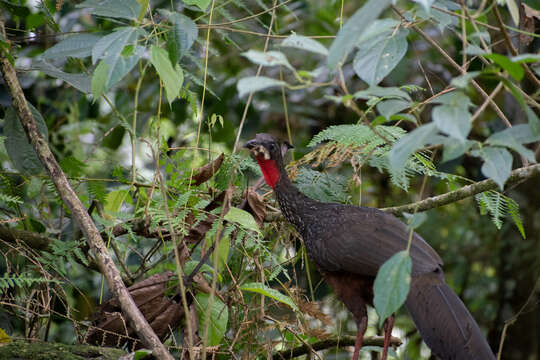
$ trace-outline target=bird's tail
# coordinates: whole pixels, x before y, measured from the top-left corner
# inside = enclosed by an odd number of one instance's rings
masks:
[[[427,274],[411,278],[410,292],[405,304],[412,318],[424,341],[436,356],[444,360],[473,360],[495,359],[494,355],[476,322],[463,303],[450,287],[445,283],[442,274]]]

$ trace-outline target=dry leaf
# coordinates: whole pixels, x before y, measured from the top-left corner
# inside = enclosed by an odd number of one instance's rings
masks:
[[[168,282],[173,275],[172,271],[161,274],[157,274],[135,284],[128,289],[135,303],[147,320],[158,337],[163,341],[169,336],[170,330],[177,327],[184,316],[183,305],[166,296]],[[94,315],[93,326],[87,333],[85,341],[90,344],[120,347],[127,343],[129,348],[141,348],[143,343],[134,341],[137,337],[135,330],[131,328],[122,314],[116,299],[111,299],[102,305]]]
[[[247,207],[246,211],[252,214],[256,221],[260,228],[264,221],[266,214],[266,205],[262,196],[257,193],[254,189],[250,187],[247,192]]]
[[[200,185],[210,179],[218,171],[222,164],[224,159],[224,153],[223,153],[214,160],[199,168],[195,170],[195,174],[193,176],[194,183],[196,186]]]

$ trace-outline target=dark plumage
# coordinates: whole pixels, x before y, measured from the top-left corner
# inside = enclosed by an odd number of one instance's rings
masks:
[[[409,235],[405,225],[394,216],[373,208],[319,202],[304,195],[291,183],[285,170],[282,157],[282,144],[269,134],[257,134],[256,138],[247,142],[244,146],[251,150],[258,162],[267,182],[273,189],[281,210],[288,221],[293,224],[303,239],[309,255],[325,278],[356,319],[358,330],[353,359],[357,360],[367,322],[366,304],[373,305],[373,283],[379,267],[395,253],[406,249]],[[435,355],[443,359],[495,359],[494,355],[473,318],[459,298],[445,282],[441,257],[418,234],[414,233],[410,251],[412,262],[411,287],[405,304],[423,339]],[[385,359],[393,321],[392,316],[385,323],[385,350],[382,355]]]

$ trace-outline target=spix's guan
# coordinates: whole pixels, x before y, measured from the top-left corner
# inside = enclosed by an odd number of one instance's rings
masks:
[[[256,159],[267,183],[273,189],[281,210],[286,218],[297,230],[303,239],[309,256],[339,297],[354,316],[358,328],[353,359],[357,360],[367,325],[366,305],[373,305],[373,284],[379,267],[394,254],[407,248],[409,234],[405,225],[394,216],[373,208],[319,202],[304,195],[292,184],[285,171],[282,154],[282,144],[269,134],[258,134],[243,146],[250,150]],[[440,359],[475,360],[496,359],[482,334],[477,324],[461,300],[446,283],[442,269],[442,259],[418,234],[413,233],[410,255],[412,260],[410,291],[405,304],[424,341]],[[383,360],[388,348],[393,320],[393,316],[385,322],[385,346],[383,352]]]

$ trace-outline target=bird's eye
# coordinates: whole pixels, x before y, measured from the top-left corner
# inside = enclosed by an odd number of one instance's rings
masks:
[[[273,143],[270,144],[270,149],[273,150],[277,149],[276,148],[276,145]]]

